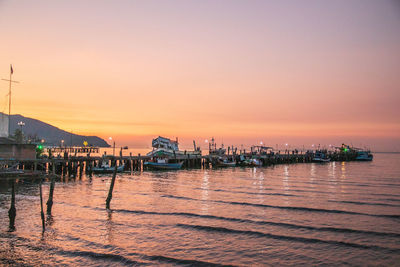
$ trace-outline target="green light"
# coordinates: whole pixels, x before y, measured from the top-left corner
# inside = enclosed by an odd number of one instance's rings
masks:
[[[345,152],[349,152],[347,151],[350,149],[346,148],[344,150]]]
[[[44,149],[43,148],[43,146],[42,145],[38,145],[37,149],[38,148],[40,150]]]

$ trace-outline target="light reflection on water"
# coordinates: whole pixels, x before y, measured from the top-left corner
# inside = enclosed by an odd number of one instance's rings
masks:
[[[27,181],[18,183],[16,200],[17,206],[16,233],[7,233],[8,219],[7,215],[10,198],[8,183],[0,180],[0,264],[21,265],[142,265],[196,265],[212,263],[238,265],[325,265],[342,264],[363,265],[367,264],[396,265],[400,260],[400,155],[376,154],[373,162],[351,162],[343,163],[278,165],[264,168],[239,168],[188,170],[169,172],[146,172],[121,175],[117,177],[110,211],[105,210],[105,202],[111,177],[106,176],[56,182],[53,215],[47,225],[46,233],[41,236],[40,208],[37,182]],[[45,201],[48,193],[48,183],[44,183]]]
[[[204,170],[203,181],[201,187],[202,191],[201,194],[202,204],[202,208],[201,210],[202,214],[207,214],[208,212],[208,203],[209,187],[209,172],[208,170]]]

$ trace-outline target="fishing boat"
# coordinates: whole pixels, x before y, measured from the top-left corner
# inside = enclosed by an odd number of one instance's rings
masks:
[[[253,145],[255,146],[251,146],[251,155],[272,155],[273,153],[273,147],[269,147],[265,146]]]
[[[115,166],[111,166],[106,162],[104,160],[100,166],[101,167],[93,167],[92,169],[93,173],[98,174],[102,174],[113,173],[115,168]],[[117,167],[117,172],[123,172],[124,168],[124,164]]]
[[[144,166],[150,168],[150,169],[161,170],[177,170],[182,168],[183,162],[173,163],[168,163],[166,159],[157,159],[156,161],[152,161],[144,162]]]
[[[214,137],[212,137],[211,142],[209,144],[209,155],[213,155],[224,156],[226,152],[226,147],[225,149],[223,143],[220,148],[217,148],[217,145],[215,141]]]
[[[241,165],[243,166],[252,167],[258,167],[262,166],[262,162],[258,159],[254,158],[249,158],[251,159],[244,159],[241,161]]]
[[[194,141],[195,150],[193,151],[181,151],[179,150],[179,146],[178,139],[174,140],[176,141],[163,137],[160,136],[152,140],[152,145],[153,149],[151,152],[147,153],[147,156],[154,157],[170,157],[170,158],[178,156],[188,156],[186,155],[195,156],[201,156],[201,153],[200,148],[197,148]]]
[[[216,167],[234,167],[236,166],[236,162],[237,161],[233,160],[232,161],[226,158],[225,158],[219,157],[221,158],[218,158],[215,164]]]
[[[312,160],[313,162],[318,163],[323,163],[330,162],[330,158],[327,157],[326,153],[325,153],[322,151],[316,151]]]
[[[356,160],[359,161],[372,161],[373,159],[373,155],[369,152],[371,151],[357,151],[357,153]]]

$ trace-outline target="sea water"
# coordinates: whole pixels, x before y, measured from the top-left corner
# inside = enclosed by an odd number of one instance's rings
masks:
[[[332,162],[324,164],[285,164],[259,168],[194,169],[189,170],[154,172],[148,171],[117,175],[110,211],[105,209],[105,203],[112,176],[81,177],[82,179],[68,179],[56,182],[52,216],[47,219],[46,232],[42,234],[40,211],[39,183],[35,181],[18,181],[16,199],[16,232],[8,233],[8,211],[10,203],[10,190],[9,181],[0,180],[0,264],[22,266],[53,265],[90,266],[191,265],[197,266],[228,265],[244,266],[257,265],[384,265],[389,266],[400,265],[400,154],[375,154],[373,162]],[[49,181],[43,184],[44,202],[47,200]]]

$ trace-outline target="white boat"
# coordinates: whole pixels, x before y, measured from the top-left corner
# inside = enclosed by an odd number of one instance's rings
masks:
[[[262,163],[259,159],[253,158],[249,159],[244,159],[241,163],[242,166],[259,167],[263,166],[262,165]]]
[[[313,162],[318,163],[323,163],[330,162],[330,158],[328,158],[326,154],[324,152],[320,151],[316,151],[312,160]]]
[[[217,148],[217,144],[215,142],[214,137],[212,137],[211,142],[209,144],[209,155],[213,155],[224,156],[226,152],[226,149],[222,143],[222,146],[219,148]]]
[[[373,155],[369,152],[371,151],[358,151],[357,153],[356,160],[361,161],[372,161],[373,159]]]
[[[158,159],[155,161],[144,162],[144,166],[145,166],[151,169],[162,170],[177,170],[182,168],[183,162],[174,163],[170,163],[165,159]]]
[[[163,137],[160,136],[152,140],[152,145],[153,149],[151,152],[147,153],[147,156],[154,157],[168,157],[172,158],[176,156],[201,156],[201,152],[198,148],[194,151],[180,151],[178,145],[178,140],[174,141],[170,139]]]
[[[226,158],[219,157],[221,158],[218,158],[215,164],[216,167],[235,167],[236,165],[236,161],[233,160],[231,161]]]
[[[93,173],[102,174],[109,173],[113,173],[115,168],[115,166],[110,166],[107,162],[103,161],[100,167],[93,167],[92,169]],[[124,164],[117,167],[117,172],[123,172],[124,168]]]

